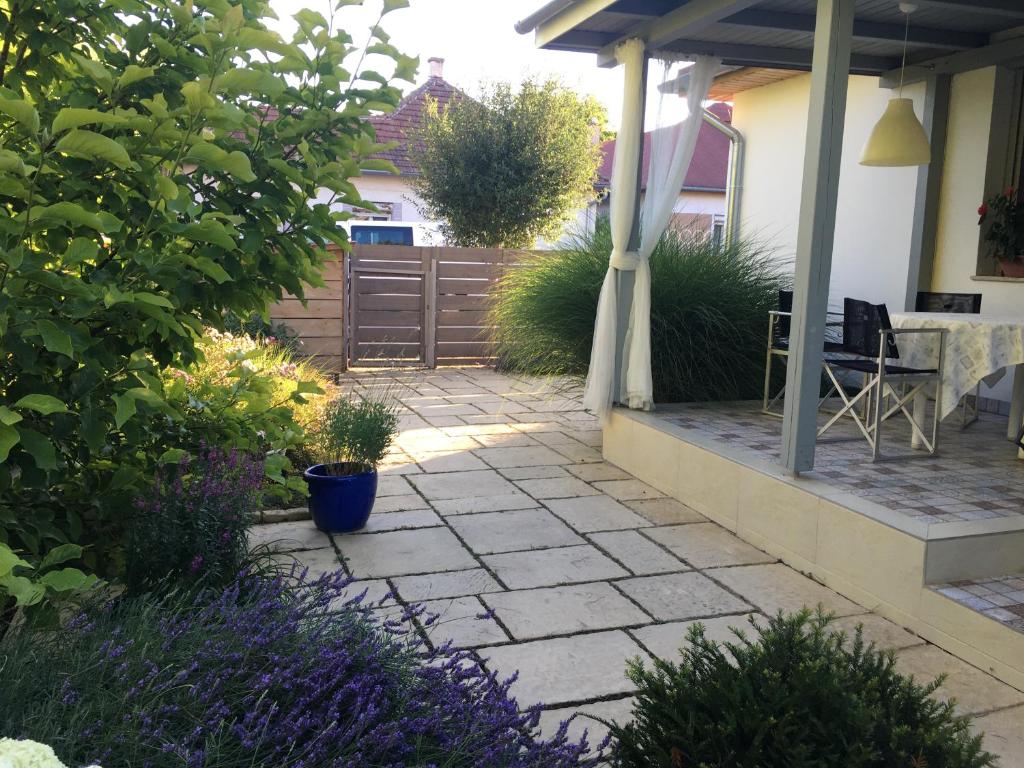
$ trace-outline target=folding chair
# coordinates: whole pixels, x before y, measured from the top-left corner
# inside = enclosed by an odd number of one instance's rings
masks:
[[[915,311],[919,312],[936,313],[981,314],[982,294],[950,293],[919,291],[916,296]],[[980,382],[971,393],[964,395],[958,407],[960,414],[960,428],[964,429],[978,419],[980,392]]]
[[[937,452],[941,402],[941,373],[945,348],[945,329],[918,328],[906,329],[892,329],[886,306],[852,299],[844,299],[843,351],[861,358],[831,358],[826,361],[825,370],[844,405],[818,431],[818,439],[845,416],[850,416],[871,447],[873,462],[881,458],[881,426],[887,419],[900,413],[907,419],[915,436],[919,438],[930,456]],[[896,336],[923,333],[940,334],[937,368],[913,368],[887,363],[888,359],[900,359]],[[935,384],[936,392],[930,435],[926,435],[924,425],[918,423],[908,405],[931,384]],[[851,396],[836,377],[835,368],[863,373],[865,381],[863,388]],[[870,404],[867,415],[857,413],[857,407],[864,400]]]
[[[772,365],[776,357],[782,360],[788,360],[793,300],[793,291],[779,290],[778,310],[769,311],[769,317],[762,410],[767,415],[782,416],[781,412],[773,409],[784,397],[785,383],[776,395],[771,396]],[[839,353],[843,351],[841,342],[826,339],[824,349],[826,353]],[[828,312],[826,320],[826,329],[842,327],[842,323],[837,320],[829,322],[828,317],[839,318],[838,313]]]

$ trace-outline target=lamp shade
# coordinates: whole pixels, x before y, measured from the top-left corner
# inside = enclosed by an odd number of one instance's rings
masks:
[[[908,98],[892,98],[883,114],[873,129],[862,152],[860,164],[867,166],[910,166],[929,164],[931,157],[929,139],[921,123],[915,114],[912,100]]]

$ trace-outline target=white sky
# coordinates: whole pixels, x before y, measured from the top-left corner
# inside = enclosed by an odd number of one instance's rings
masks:
[[[514,23],[543,5],[546,0],[411,0],[410,7],[386,15],[381,26],[391,35],[391,42],[406,55],[420,55],[419,84],[426,79],[428,72],[427,58],[433,56],[445,57],[444,76],[450,83],[472,94],[482,81],[504,80],[517,83],[528,75],[557,76],[567,86],[579,92],[594,95],[607,107],[611,126],[617,126],[621,107],[621,70],[598,68],[595,55],[537,50],[534,46],[533,35],[519,35],[513,28]],[[380,0],[365,0],[365,7],[341,8],[335,19],[361,44],[380,10]],[[327,15],[331,0],[271,0],[271,4],[280,19],[278,30],[289,36],[294,26],[289,17],[305,6]]]

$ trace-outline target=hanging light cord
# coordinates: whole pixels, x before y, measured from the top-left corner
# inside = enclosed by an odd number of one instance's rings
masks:
[[[904,80],[904,76],[906,64],[907,49],[909,36],[909,30],[910,12],[905,12],[906,19],[905,24],[905,32],[903,44],[903,48],[901,65],[899,89],[899,97],[902,98]]]

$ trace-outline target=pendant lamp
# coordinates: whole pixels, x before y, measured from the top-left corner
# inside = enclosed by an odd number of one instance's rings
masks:
[[[928,137],[914,110],[913,101],[902,96],[904,72],[905,68],[910,15],[918,7],[912,3],[900,3],[899,8],[906,16],[906,24],[900,75],[899,96],[890,100],[884,113],[874,127],[862,152],[860,164],[867,166],[911,166],[928,164],[932,156]]]

